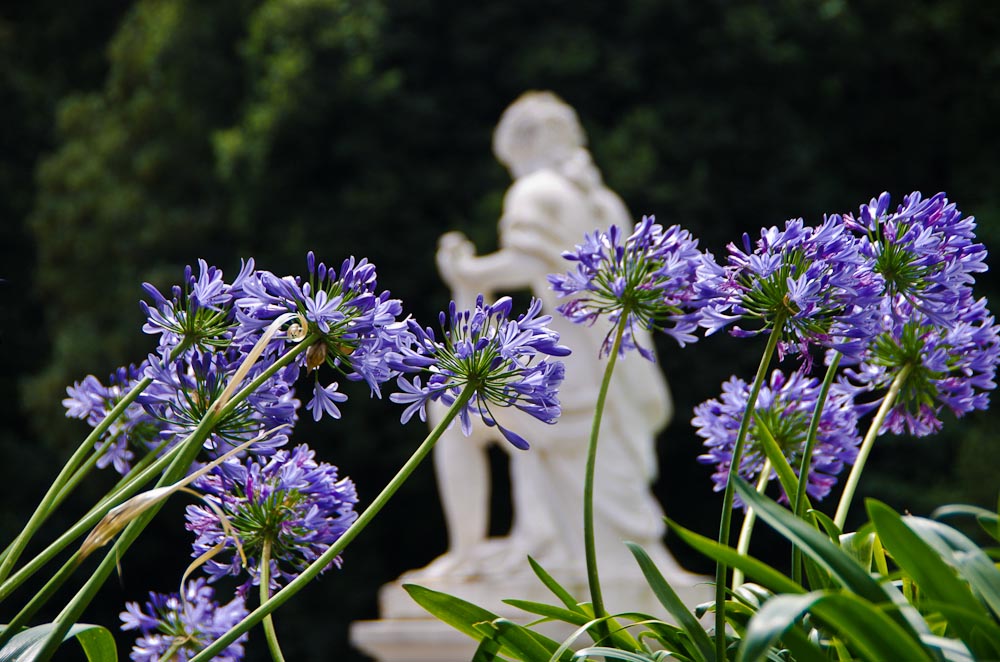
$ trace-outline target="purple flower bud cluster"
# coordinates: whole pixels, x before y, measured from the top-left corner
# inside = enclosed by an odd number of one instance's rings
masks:
[[[128,604],[120,616],[123,630],[138,630],[139,636],[129,657],[136,662],[157,662],[164,659],[183,661],[189,660],[209,644],[221,636],[245,617],[248,612],[242,598],[237,597],[225,605],[219,605],[214,599],[214,589],[206,584],[204,579],[199,578],[186,584],[182,595],[175,593],[166,595],[151,592],[149,601],[142,606],[134,602]],[[245,633],[213,659],[223,662],[238,662],[244,656]]]
[[[591,324],[603,316],[616,325],[624,313],[626,326],[620,351],[623,356],[633,346],[648,360],[656,360],[653,352],[635,342],[635,329],[658,329],[671,336],[682,346],[695,341],[698,318],[691,307],[697,270],[704,257],[689,232],[675,225],[664,230],[651,215],[644,218],[627,238],[619,227],[613,225],[607,233],[597,232],[585,236],[584,242],[562,256],[577,265],[575,269],[565,274],[553,274],[548,277],[553,289],[560,297],[571,297],[568,302],[559,306],[558,311],[573,322]],[[611,351],[613,329],[605,339],[602,349],[603,356]]]
[[[407,405],[400,419],[404,424],[416,414],[425,421],[428,402],[439,401],[450,406],[467,386],[474,389],[474,394],[458,415],[465,435],[471,434],[473,414],[479,416],[487,426],[496,426],[510,443],[520,449],[528,449],[529,442],[513,431],[499,424],[491,411],[491,407],[515,407],[546,423],[555,423],[560,413],[557,391],[564,377],[563,363],[538,357],[568,355],[570,350],[558,344],[559,335],[548,327],[551,316],[540,316],[542,302],[533,299],[527,311],[515,319],[510,319],[512,300],[506,296],[488,306],[480,294],[474,308],[460,312],[452,301],[447,317],[441,312],[442,341],[437,339],[432,329],[422,327],[411,319],[408,324],[409,340],[389,357],[389,367],[414,377],[399,376],[398,383],[401,392],[389,396],[393,402]]]

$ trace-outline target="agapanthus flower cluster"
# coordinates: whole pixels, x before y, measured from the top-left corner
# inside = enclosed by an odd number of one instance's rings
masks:
[[[149,415],[157,421],[160,437],[168,447],[192,432],[218,400],[245,360],[245,355],[234,347],[207,352],[194,348],[177,360],[147,365],[146,374],[154,380],[139,398]],[[279,370],[244,400],[236,404],[232,411],[219,419],[204,444],[213,457],[249,439],[263,437],[253,448],[254,453],[267,454],[286,443],[289,429],[296,421],[299,402],[294,396],[294,384],[298,376],[298,368],[294,365]],[[260,364],[251,369],[248,378],[255,378],[267,365]]]
[[[763,385],[755,403],[745,448],[737,474],[749,481],[757,480],[767,460],[762,445],[762,435],[769,434],[774,439],[793,469],[797,471],[820,390],[820,382],[797,371],[788,376],[778,370],[774,370],[768,383]],[[806,489],[811,497],[820,500],[828,494],[844,467],[853,463],[860,440],[858,433],[858,416],[850,389],[843,389],[834,385],[825,403],[817,432]],[[749,405],[750,385],[733,376],[723,387],[721,398],[708,400],[695,408],[692,422],[698,435],[705,439],[706,453],[697,458],[700,463],[717,465],[713,478],[716,492],[723,490],[727,483],[737,437],[744,411]],[[787,496],[783,494],[781,499],[787,502]]]
[[[807,357],[811,346],[817,345],[836,348],[846,354],[858,354],[872,325],[870,308],[877,303],[883,287],[880,277],[871,269],[867,257],[860,251],[860,242],[848,230],[838,215],[828,216],[819,227],[807,227],[801,219],[788,220],[783,229],[772,227],[762,230],[760,238],[754,245],[745,233],[742,248],[730,243],[727,263],[722,266],[707,258],[699,270],[697,288],[701,310],[700,323],[710,334],[742,320],[754,323],[756,328],[733,327],[730,332],[736,336],[751,336],[766,332],[780,334],[778,345],[779,356],[797,353]]]
[[[973,293],[975,274],[986,270],[986,249],[974,239],[975,222],[973,217],[964,217],[942,192],[926,200],[919,192],[913,192],[892,212],[887,192],[861,206],[857,216],[845,216],[846,225],[858,234],[870,268],[885,282],[879,304],[870,308],[874,326],[861,353],[845,357],[847,382],[860,390],[884,394],[899,374],[905,376],[896,400],[881,429],[924,437],[941,429],[940,411],[947,409],[957,416],[988,407],[988,392],[995,388],[994,378],[998,356],[998,328],[983,299],[976,299]]]
[[[530,446],[522,436],[499,424],[491,411],[492,407],[514,407],[546,423],[555,423],[560,413],[558,389],[565,375],[563,363],[542,356],[567,356],[570,350],[558,344],[559,334],[549,328],[551,316],[541,315],[541,302],[533,298],[526,312],[515,319],[510,319],[512,300],[506,296],[488,306],[480,294],[474,308],[460,312],[452,301],[447,318],[442,311],[439,318],[444,337],[439,342],[431,328],[424,329],[411,319],[408,324],[409,341],[390,356],[389,366],[402,373],[417,373],[412,377],[400,376],[397,383],[402,391],[389,396],[393,402],[407,405],[400,420],[405,423],[416,413],[425,421],[428,402],[439,401],[450,406],[467,386],[474,388],[474,394],[459,414],[463,432],[471,435],[473,415],[477,415],[489,426],[496,426],[510,443],[521,450]]]
[[[886,297],[881,310],[882,330],[873,340],[856,367],[845,371],[850,383],[859,387],[859,393],[865,391],[885,392],[900,373],[904,375],[896,402],[883,424],[883,429],[899,434],[905,432],[918,436],[929,435],[941,429],[940,413],[945,408],[958,417],[975,410],[988,408],[989,392],[995,388],[996,363],[1000,357],[1000,329],[987,309],[985,300],[965,299],[950,312],[951,322],[945,325],[935,323],[905,297]]]
[[[901,297],[935,324],[949,324],[974,281],[974,274],[986,271],[986,248],[975,240],[975,218],[963,216],[942,192],[926,200],[918,190],[905,197],[895,211],[890,211],[890,195],[885,192],[861,207],[856,217],[849,214],[844,216],[845,225],[861,237],[860,250],[884,281],[887,297]]]
[[[226,575],[239,576],[246,572],[249,578],[238,591],[244,593],[260,580],[260,566],[267,547],[272,589],[291,580],[332,545],[358,517],[354,509],[358,498],[353,481],[339,477],[337,467],[315,460],[315,453],[304,444],[289,450],[280,450],[270,457],[228,461],[194,483],[193,487],[215,506],[191,505],[186,510],[187,529],[196,534],[192,556],[199,557],[221,544],[223,549],[207,560],[203,567],[212,582]]]
[[[161,660],[188,661],[205,647],[217,639],[242,620],[248,613],[243,598],[237,597],[226,605],[219,605],[214,599],[214,590],[200,578],[186,584],[183,595],[150,593],[150,599],[142,606],[135,602],[128,603],[120,616],[123,630],[138,630],[139,636],[129,657],[136,662],[157,662]],[[213,659],[223,662],[237,662],[244,657],[243,643],[248,638],[245,633]]]
[[[363,259],[357,261],[353,258],[344,261],[339,272],[317,261],[311,251],[307,256],[308,278],[279,277],[268,271],[256,271],[243,281],[243,294],[236,302],[238,326],[235,333],[235,342],[242,348],[251,347],[278,316],[290,313],[299,315],[306,328],[298,330],[307,334],[318,334],[319,338],[296,362],[309,372],[327,364],[351,380],[366,380],[374,395],[380,395],[380,385],[397,375],[387,367],[386,356],[397,348],[405,326],[396,319],[402,312],[401,303],[386,292],[378,293],[375,266]],[[321,385],[317,372],[314,382],[313,396],[307,406],[317,421],[325,414],[337,418],[340,413],[336,404],[347,398],[337,391],[337,382]],[[283,336],[275,339],[268,348],[275,355],[285,352],[290,337]]]
[[[230,343],[235,320],[232,304],[236,297],[240,296],[242,285],[254,270],[254,263],[252,259],[243,263],[237,278],[231,284],[224,282],[222,271],[200,258],[197,278],[189,264],[185,269],[182,285],[172,286],[170,299],[165,296],[152,284],[144,282],[143,287],[153,300],[151,305],[144,301],[139,302],[148,318],[142,329],[147,333],[160,336],[160,352],[166,356],[171,349],[179,345],[202,347],[227,347]]]
[[[699,265],[704,258],[689,232],[675,225],[665,229],[656,223],[654,216],[645,216],[632,233],[626,237],[621,227],[613,226],[606,232],[595,231],[573,250],[562,254],[565,259],[577,263],[575,269],[565,274],[548,275],[552,288],[560,297],[570,297],[569,301],[558,307],[558,311],[573,322],[591,324],[604,317],[615,325],[626,315],[626,326],[620,351],[622,355],[633,346],[648,360],[655,360],[654,353],[635,341],[637,329],[658,329],[672,337],[682,346],[696,340],[697,317],[690,306],[695,295],[693,287]],[[601,354],[608,355],[613,344],[614,326],[605,339]]]
[[[96,465],[102,469],[110,464],[121,474],[128,473],[137,454],[144,455],[156,446],[159,432],[156,420],[137,402],[133,402],[113,421],[105,434],[95,442],[95,450],[100,452]],[[140,379],[147,363],[120,368],[109,377],[107,385],[102,384],[95,376],[91,375],[67,388],[67,397],[62,401],[67,417],[83,419],[92,427],[97,427]]]

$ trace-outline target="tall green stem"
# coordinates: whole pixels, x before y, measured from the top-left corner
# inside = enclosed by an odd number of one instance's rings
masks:
[[[432,450],[441,435],[475,393],[477,385],[471,383],[466,386],[441,420],[397,473],[359,517],[335,543],[309,565],[302,573],[273,595],[217,640],[193,657],[189,662],[207,662],[235,641],[251,628],[286,602],[324,570],[369,524]]]
[[[47,518],[63,491],[64,486],[92,450],[95,443],[153,380],[146,377],[137,383],[112,409],[84,440],[69,459],[51,484],[21,532],[8,547],[0,567],[0,583],[8,576],[28,543]]]
[[[756,517],[755,511],[748,506],[745,506],[745,513],[737,545],[737,552],[741,555],[745,555],[748,553]],[[769,482],[772,469],[771,460],[765,460],[756,487],[758,493],[763,494]],[[732,586],[733,590],[737,589],[743,582],[743,573],[738,569],[733,569]]]
[[[116,567],[120,558],[155,516],[164,503],[160,502],[152,506],[128,525],[85,584],[55,619],[54,626],[37,657],[38,662],[45,662],[50,659],[70,628],[80,617],[87,606]],[[186,474],[206,439],[218,421],[238,402],[252,391],[245,387],[227,403],[222,402],[223,406],[210,408],[164,472],[156,486],[161,487],[174,484]],[[264,371],[252,384],[256,388],[279,370],[291,362],[312,343],[316,341],[317,336],[310,336],[290,349]],[[249,366],[242,366],[233,378],[234,382],[239,380]],[[252,360],[249,354],[246,363]]]
[[[271,541],[269,538],[264,540],[260,563],[260,600],[263,605],[270,597],[270,555]],[[274,662],[285,662],[274,627],[272,615],[268,613],[263,620],[263,628],[270,653]]]
[[[911,370],[911,366],[904,366],[895,377],[878,410],[870,426],[859,450],[858,456],[845,483],[844,489],[833,521],[842,529],[844,527],[849,509],[861,477],[863,470],[883,422],[894,404],[901,388]]]
[[[842,355],[839,351],[835,351],[826,373],[819,392],[802,453],[798,475],[798,487],[791,504],[794,514],[802,520],[807,507],[806,489],[808,485],[808,479],[813,451],[817,441],[818,429],[831,385],[839,365]],[[792,552],[792,568],[793,580],[797,583],[801,583],[801,550],[797,545],[793,545]]]
[[[777,345],[784,319],[779,317],[774,322],[751,389],[734,446],[724,494],[718,541],[721,545],[730,545],[732,513],[735,490],[735,477],[737,476],[754,408],[761,388],[766,378],[766,374]],[[716,565],[715,592],[715,639],[717,660],[726,660],[726,594],[728,566],[719,560]]]
[[[151,463],[146,461],[154,456],[155,451],[138,463],[128,475],[122,478],[113,490],[103,498],[69,529],[0,585],[0,601],[4,600],[19,586],[64,549],[72,542],[91,529],[113,508],[126,500],[137,492],[165,468],[184,444],[182,442]]]
[[[628,318],[628,308],[622,312],[598,394],[588,447],[585,475],[583,502],[585,559],[590,593],[595,618],[601,619],[607,616],[599,580],[594,523],[594,492],[598,441],[606,400]]]

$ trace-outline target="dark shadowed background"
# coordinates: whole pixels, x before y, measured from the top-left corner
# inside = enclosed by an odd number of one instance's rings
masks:
[[[977,216],[988,249],[1000,244],[1000,9],[982,0],[577,1],[511,0],[471,3],[436,0],[93,0],[84,4],[43,0],[6,4],[0,11],[0,298],[0,433],[0,542],[12,538],[85,428],[65,419],[60,404],[66,385],[92,372],[102,379],[118,365],[142,359],[154,343],[141,333],[140,282],[169,287],[199,256],[235,275],[242,255],[277,273],[303,273],[306,250],[333,264],[352,254],[378,265],[380,280],[417,319],[432,321],[448,299],[433,262],[436,238],[448,229],[464,230],[483,252],[494,249],[501,196],[510,179],[490,154],[491,131],[503,109],[526,89],[552,89],[578,110],[597,165],[636,216],[654,213],[663,224],[681,223],[718,256],[728,241],[796,216],[818,222],[824,213],[852,211],[878,193],[947,192],[965,213]],[[277,628],[289,659],[362,660],[345,641],[349,621],[376,617],[376,587],[444,551],[445,535],[430,465],[426,466],[346,554],[343,570],[329,573],[277,613]],[[933,438],[886,440],[878,445],[860,491],[918,514],[950,501],[995,505],[1000,457],[994,412],[951,422]],[[711,492],[710,469],[695,463],[701,447],[689,425],[692,410],[733,373],[750,379],[761,347],[719,335],[682,351],[662,341],[662,365],[673,387],[678,415],[660,439],[661,478],[655,488],[671,518],[711,536],[717,529],[718,498]],[[372,498],[426,433],[419,423],[398,426],[398,408],[354,384],[341,421],[302,421],[295,435],[355,479],[363,500]],[[180,498],[161,513],[88,612],[88,620],[116,628],[124,601],[176,589],[190,546]],[[88,483],[50,529],[66,524],[113,481],[105,474]],[[779,563],[785,552],[762,531],[755,551]],[[668,540],[676,555],[693,570],[709,571],[706,561]],[[500,533],[510,512],[502,491],[494,503]],[[253,634],[248,659],[266,659],[261,635]],[[988,273],[979,290],[989,297],[998,282]],[[0,623],[15,611],[4,603]]]

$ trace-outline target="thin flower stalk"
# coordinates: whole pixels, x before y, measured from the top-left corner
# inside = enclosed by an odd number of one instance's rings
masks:
[[[271,558],[270,550],[271,546],[270,539],[264,539],[263,550],[260,565],[260,600],[262,604],[267,602],[271,594],[270,588],[271,582],[269,570]],[[272,614],[267,614],[263,620],[263,627],[268,647],[274,662],[285,662],[275,631]]]
[[[444,416],[402,467],[345,533],[299,575],[265,601],[236,625],[210,645],[193,657],[189,662],[209,662],[220,652],[290,599],[330,565],[357,536],[367,527],[432,450],[441,435],[463,410],[476,392],[477,384],[471,382],[466,384]]]
[[[737,550],[740,555],[745,555],[748,553],[756,518],[756,514],[754,510],[748,507],[745,512],[745,514],[737,544]],[[770,460],[766,460],[762,469],[756,485],[756,491],[762,495],[769,484],[771,472],[771,465]],[[742,585],[744,577],[742,571],[738,569],[734,569],[732,579],[732,589],[736,590]]]
[[[128,525],[83,586],[54,620],[54,627],[45,641],[37,659],[41,662],[45,662],[51,658],[73,623],[77,622],[97,592],[118,565],[118,560],[138,537],[162,506],[163,502],[159,502]],[[225,415],[226,410],[235,406],[255,388],[306,350],[309,344],[306,339],[290,348],[277,360],[270,365],[249,385],[234,395],[223,409],[210,408],[192,433],[180,445],[181,449],[158,481],[156,487],[168,486],[183,478],[218,420]]]
[[[733,451],[728,478],[724,493],[718,540],[720,544],[728,546],[730,542],[732,515],[734,506],[735,484],[754,408],[749,405],[744,412]],[[726,660],[726,594],[728,566],[720,560],[716,565],[715,592],[715,639],[717,660]],[[768,368],[776,350],[781,335],[773,330],[768,336],[768,340],[749,394],[748,403],[755,403],[766,378]],[[774,322],[773,329],[780,329],[784,321],[779,313]]]
[[[798,476],[808,476],[813,453],[818,437],[818,431],[824,408],[830,389],[838,369],[842,355],[839,351],[834,350],[829,357],[829,364],[820,389],[802,454]],[[792,510],[797,517],[803,518],[808,505],[806,491],[808,480],[800,480],[796,494],[791,503]],[[792,570],[794,582],[801,583],[801,549],[793,544],[792,555]]]
[[[88,435],[66,463],[50,486],[21,532],[8,547],[0,567],[0,583],[7,578],[24,549],[37,531],[61,500],[60,496],[64,491],[65,487],[93,450],[94,444],[123,413],[132,402],[152,383],[152,379],[146,378],[135,385]]]
[[[583,510],[584,510],[584,527],[585,557],[590,594],[595,618],[601,619],[607,616],[599,580],[594,523],[594,488],[596,468],[597,448],[605,403],[624,334],[629,324],[629,312],[627,307],[622,309],[622,315],[610,351],[596,404],[589,442],[585,474]]]
[[[885,420],[895,405],[897,397],[911,370],[911,366],[904,366],[895,377],[878,410],[873,419],[860,447],[858,456],[848,476],[835,514],[834,521],[837,526],[843,529],[852,500],[868,458]]]

